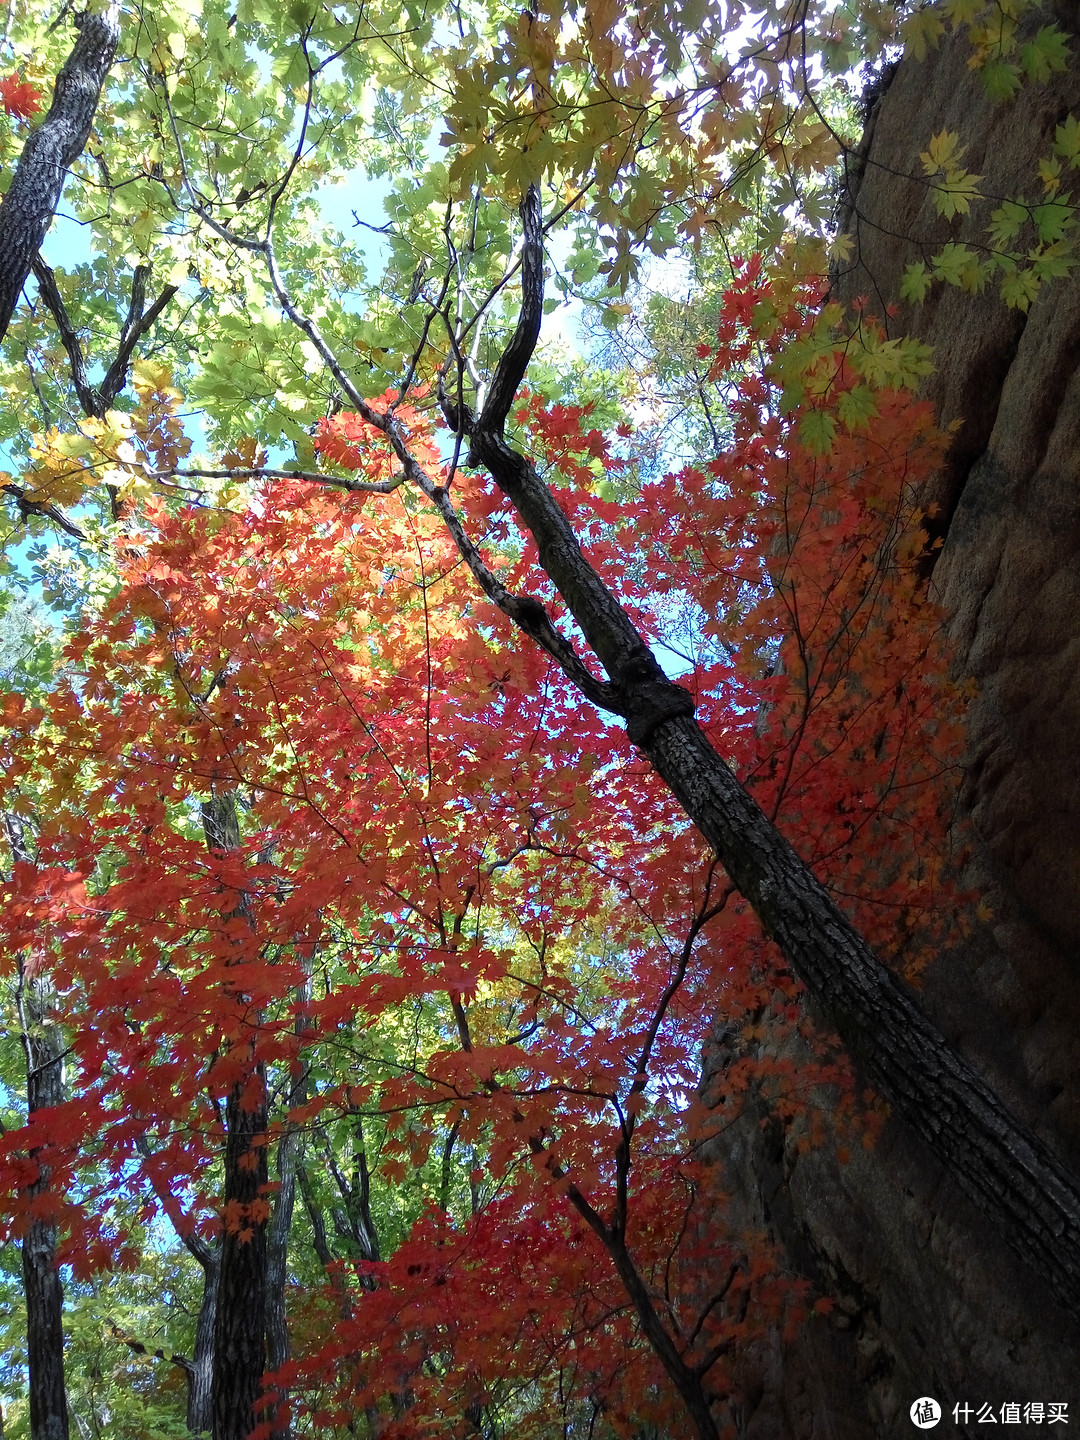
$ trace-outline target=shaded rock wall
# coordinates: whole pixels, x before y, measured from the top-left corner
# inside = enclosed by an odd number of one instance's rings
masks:
[[[962,804],[976,843],[962,880],[983,895],[993,918],[933,964],[922,995],[927,1011],[1019,1112],[1080,1170],[1080,373],[1080,275],[1046,285],[1026,316],[1007,308],[995,292],[974,295],[936,284],[921,306],[895,305],[903,268],[955,239],[983,243],[989,214],[1003,198],[1042,198],[1034,168],[1067,113],[1080,113],[1080,37],[1073,44],[1074,67],[1045,86],[1025,86],[1013,104],[991,103],[967,62],[971,47],[964,38],[948,40],[922,63],[904,59],[874,110],[859,154],[850,158],[844,216],[857,245],[835,291],[846,301],[863,295],[893,334],[916,334],[934,346],[936,370],[926,387],[943,420],[963,419],[946,464],[926,498],[941,545],[931,585],[946,608],[960,668],[976,681]],[[915,1432],[906,1413],[914,1397],[933,1394],[950,1410],[954,1401],[1069,1400],[1074,1424],[1080,1421],[1080,1336],[1033,1276],[1012,1259],[914,1137],[892,1121],[877,1148],[841,1165],[830,1147],[800,1155],[796,1139],[758,1107],[709,1148],[718,1190],[734,1196],[725,1223],[768,1230],[785,1248],[795,1268],[838,1302],[830,1320],[814,1321],[792,1345],[776,1341],[748,1359],[736,1416],[740,1433],[755,1440],[840,1440]],[[917,156],[943,128],[961,134],[967,169],[984,177],[971,216],[941,220]],[[705,1054],[703,1095],[720,1108],[729,1037],[718,1036]],[[1034,21],[1079,29],[1076,4],[1055,4]]]

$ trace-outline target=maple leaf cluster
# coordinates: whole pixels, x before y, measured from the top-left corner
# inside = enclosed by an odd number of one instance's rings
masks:
[[[22,82],[16,72],[9,76],[0,79],[0,103],[7,115],[26,120],[41,109],[41,90],[31,82]]]

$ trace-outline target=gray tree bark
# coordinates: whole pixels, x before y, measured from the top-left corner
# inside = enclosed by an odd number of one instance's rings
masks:
[[[56,1260],[57,1226],[45,1220],[34,1220],[22,1242],[22,1264],[27,1320],[27,1343],[31,1440],[68,1440],[69,1430],[64,1364],[63,1291]],[[49,1018],[51,988],[43,978],[26,974],[24,965],[19,965],[20,1014],[27,1068],[27,1109],[30,1117],[63,1101],[62,1035]],[[38,1177],[28,1189],[29,1196],[40,1195],[49,1189],[50,1171],[43,1164]]]
[[[86,145],[104,83],[112,65],[119,37],[119,5],[114,3],[100,13],[87,12],[76,19],[80,34],[55,83],[52,103],[43,121],[30,133],[19,159],[12,182],[0,206],[0,341],[5,335],[26,280],[57,209],[68,171]]]
[[[64,1364],[63,1289],[56,1261],[57,1229],[50,1221],[38,1219],[31,1224],[21,1243],[21,1255],[27,1322],[27,1356],[31,1440],[68,1440],[69,1428]],[[25,956],[17,957],[17,1009],[26,1064],[28,1118],[63,1102],[63,1036],[51,1017],[52,988],[46,976],[28,972]],[[20,819],[13,813],[4,814],[4,823],[14,859],[28,863],[32,859]],[[29,1158],[39,1160],[39,1175],[26,1192],[32,1198],[49,1191],[50,1171],[37,1150],[31,1150]]]

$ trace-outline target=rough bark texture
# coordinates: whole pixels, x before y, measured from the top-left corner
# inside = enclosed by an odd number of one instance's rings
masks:
[[[40,1219],[31,1225],[21,1244],[27,1323],[27,1352],[31,1440],[68,1440],[69,1431],[64,1369],[63,1290],[56,1260],[57,1226]],[[20,1001],[27,1068],[27,1105],[29,1117],[41,1110],[59,1105],[63,1099],[63,1040],[57,1027],[49,1021],[51,990],[45,980],[20,973]],[[49,1170],[45,1166],[28,1192],[35,1196],[49,1189]]]
[[[213,1341],[213,1358],[210,1402],[213,1440],[246,1440],[258,1421],[257,1407],[266,1363],[267,1271],[268,1264],[267,1223],[261,1212],[266,1203],[268,1178],[268,1102],[264,1067],[253,1055],[246,1081],[233,1087],[226,1100],[223,1205],[225,1224],[220,1245]],[[240,828],[235,796],[228,792],[215,795],[202,805],[202,820],[208,850],[224,855],[240,848]],[[242,1008],[249,1002],[242,993],[234,994],[237,1005]],[[246,914],[244,900],[231,918]]]
[[[69,58],[56,79],[52,103],[42,123],[28,136],[9,188],[0,207],[0,340],[5,335],[23,286],[57,208],[69,168],[80,155],[88,139],[102,87],[112,65],[119,36],[119,5],[111,4],[101,13],[86,12],[77,19],[79,34]]]
[[[194,1252],[204,1271],[203,1293],[198,1316],[190,1370],[186,1372],[187,1386],[186,1426],[194,1434],[205,1434],[212,1429],[212,1386],[215,1328],[220,1271],[220,1249],[213,1249],[198,1241],[199,1250]]]
[[[1025,318],[997,298],[936,285],[921,307],[902,306],[887,322],[891,333],[915,334],[934,345],[937,369],[926,388],[945,420],[964,420],[927,503],[937,508],[930,525],[945,540],[932,574],[932,586],[950,614],[959,667],[980,687],[971,714],[963,809],[975,835],[974,855],[962,879],[988,902],[994,917],[934,965],[919,1004],[1074,1171],[1080,1158],[1080,779],[1075,738],[1080,731],[1080,493],[1076,481],[1080,441],[1080,276],[1046,287]],[[1009,1257],[910,1128],[893,1119],[876,1149],[841,1166],[829,1148],[799,1155],[796,1140],[758,1104],[711,1146],[717,1189],[732,1198],[724,1221],[764,1230],[784,1245],[795,1267],[839,1301],[833,1319],[816,1321],[793,1345],[777,1340],[746,1360],[738,1420],[746,1437],[853,1440],[907,1432],[907,1408],[918,1395],[934,1394],[948,1411],[956,1401],[1065,1400],[1080,1404],[1080,1340],[1071,1317],[1051,1302],[1032,1273]],[[1011,106],[992,103],[967,63],[970,46],[963,39],[947,41],[923,62],[903,61],[871,116],[861,155],[850,164],[846,219],[857,244],[851,270],[836,281],[841,299],[865,295],[878,315],[896,300],[903,268],[950,240],[976,239],[1000,197],[1039,197],[1034,168],[1067,113],[1080,113],[1080,68],[1023,90]],[[929,137],[945,129],[959,133],[987,201],[964,221],[937,218],[918,158]],[[705,1057],[704,1098],[721,1113],[725,1065],[737,1040],[719,1033]],[[1076,6],[1052,5],[1032,25],[1052,19],[1075,34]]]
[[[212,1391],[213,1440],[246,1440],[256,1423],[256,1411],[265,1365],[265,1339],[267,1268],[267,1223],[244,1221],[242,1228],[222,1236],[219,1288],[215,1327]],[[262,1098],[253,1108],[240,1086],[231,1093],[226,1108],[227,1136],[225,1162],[224,1204],[246,1207],[265,1197],[268,1178],[266,1136],[268,1120],[264,1084],[261,1074]]]

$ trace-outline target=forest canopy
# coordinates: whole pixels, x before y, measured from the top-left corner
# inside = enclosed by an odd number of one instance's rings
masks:
[[[1067,36],[1026,0],[887,3],[402,4],[165,0],[155,5],[10,3],[0,64],[0,263],[2,992],[3,1398],[6,1437],[571,1436],[734,1435],[742,1358],[767,1332],[795,1329],[832,1305],[767,1237],[739,1224],[704,1161],[710,1145],[763,1097],[800,1147],[872,1148],[886,1109],[912,1125],[1019,1256],[1068,1303],[1080,1295],[1078,1185],[923,1015],[916,987],[937,949],[979,915],[958,881],[956,810],[966,701],[925,579],[935,550],[924,495],[952,438],[918,390],[935,363],[927,345],[889,329],[886,303],[956,287],[1021,313],[1075,265],[1072,172],[1080,166],[1078,117],[1055,121],[1024,194],[985,197],[964,159],[973,138],[947,129],[920,138],[920,181],[943,221],[977,214],[985,242],[926,247],[894,297],[841,298],[855,243],[842,200],[867,118],[905,48],[915,62],[949,37],[1000,104],[1075,63]],[[728,1055],[720,1096],[698,1094],[701,1045],[721,1035]]]

